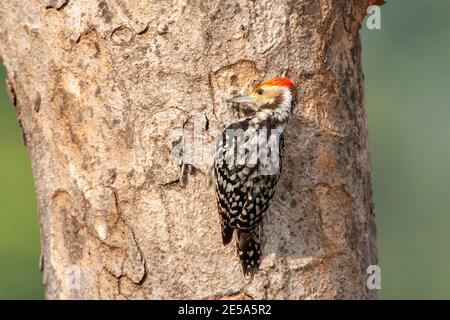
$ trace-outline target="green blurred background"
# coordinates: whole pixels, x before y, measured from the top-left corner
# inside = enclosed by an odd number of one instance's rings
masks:
[[[450,299],[450,48],[450,1],[434,0],[394,0],[382,7],[381,30],[369,30],[363,26],[363,64],[365,76],[366,107],[368,112],[380,264],[382,273],[380,298]],[[5,70],[1,67],[0,72],[0,299],[43,299],[42,281],[38,266],[39,258],[39,227],[30,162],[15,117],[15,112],[8,99],[5,87]]]
[[[11,104],[6,90],[5,71],[2,64],[0,68],[0,299],[38,299],[43,298],[43,291],[42,278],[39,269],[40,244],[39,233],[39,226],[31,165],[15,115],[15,109]]]

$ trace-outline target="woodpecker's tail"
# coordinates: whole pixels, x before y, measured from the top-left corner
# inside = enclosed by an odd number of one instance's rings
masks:
[[[238,253],[241,263],[243,270],[245,276],[251,276],[259,270],[261,255],[260,230],[260,226],[257,226],[255,229],[247,231],[238,230],[237,249]]]

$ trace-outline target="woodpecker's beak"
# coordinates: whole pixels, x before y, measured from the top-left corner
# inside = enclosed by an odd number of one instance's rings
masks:
[[[227,99],[227,102],[236,103],[254,104],[255,102],[254,98],[251,96],[238,96],[233,98]]]

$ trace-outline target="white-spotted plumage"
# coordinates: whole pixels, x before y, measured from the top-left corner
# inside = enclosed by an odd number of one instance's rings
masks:
[[[284,129],[292,114],[295,104],[295,88],[292,82],[284,78],[276,78],[263,83],[255,89],[251,96],[232,99],[232,101],[249,103],[253,101],[257,108],[254,116],[241,119],[229,125],[223,132],[217,144],[216,153],[213,166],[218,207],[221,219],[223,244],[227,244],[231,241],[234,230],[237,230],[237,247],[244,274],[252,274],[259,268],[261,252],[260,239],[261,222],[264,215],[274,194],[274,190],[281,173],[282,162],[284,147]],[[261,149],[266,151],[265,158],[261,154]]]

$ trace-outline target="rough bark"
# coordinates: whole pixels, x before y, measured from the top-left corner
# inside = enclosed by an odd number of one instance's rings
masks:
[[[274,298],[278,299],[353,298],[376,298],[377,292],[366,288],[366,267],[377,263],[376,241],[366,117],[363,100],[363,80],[359,29],[368,5],[376,1],[313,0],[295,1],[284,0],[162,1],[21,0],[0,2],[0,54],[7,70],[9,89],[32,161],[40,215],[43,276],[47,299],[94,298]],[[260,272],[250,281],[243,278],[234,245],[223,248],[214,197],[206,190],[201,173],[190,175],[184,187],[179,184],[180,166],[172,160],[173,132],[183,127],[187,135],[200,123],[200,131],[219,130],[238,116],[223,100],[242,89],[247,90],[260,80],[276,76],[289,76],[300,88],[299,104],[286,135],[286,156],[284,170],[269,214],[264,222],[263,260]],[[210,135],[204,146],[212,151],[214,142]]]

